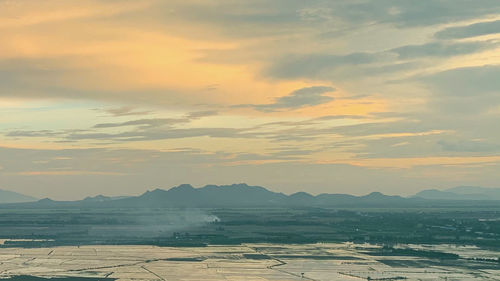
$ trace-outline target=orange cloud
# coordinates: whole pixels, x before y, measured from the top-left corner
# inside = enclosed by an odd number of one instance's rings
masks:
[[[92,171],[77,170],[73,170],[71,171],[31,171],[14,173],[17,175],[26,176],[63,176],[84,175],[94,175],[115,176],[123,176],[128,174],[115,172]]]
[[[327,160],[318,161],[317,163],[324,164],[347,164],[357,166],[373,168],[388,168],[407,169],[419,166],[460,165],[481,164],[500,163],[500,156],[488,156],[466,157],[456,156],[458,157],[426,157],[404,158],[384,158],[362,159],[355,159],[335,160],[331,161]]]

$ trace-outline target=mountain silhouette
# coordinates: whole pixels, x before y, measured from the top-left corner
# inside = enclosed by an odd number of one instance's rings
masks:
[[[463,195],[449,191],[428,190],[420,192],[416,196],[408,198],[385,195],[379,192],[375,192],[362,196],[357,196],[345,194],[326,194],[314,195],[304,192],[299,192],[289,195],[271,191],[263,187],[249,185],[243,183],[228,185],[207,185],[200,188],[196,188],[188,184],[183,184],[167,190],[159,189],[148,191],[139,196],[125,197],[110,197],[102,196],[88,197],[79,201],[57,201],[45,199],[32,203],[20,203],[23,207],[42,208],[50,207],[103,208],[113,207],[118,208],[186,208],[263,207],[307,207],[330,208],[358,207],[397,208],[428,207],[463,206],[465,201],[470,205],[477,204],[478,200],[495,203],[495,201],[487,200],[480,196],[467,194]]]
[[[142,206],[146,204],[153,206],[184,207],[226,207],[249,206],[269,206],[275,204],[283,204],[286,200],[287,196],[281,193],[272,192],[262,187],[256,186],[249,186],[245,184],[237,184],[220,186],[214,185],[208,185],[201,188],[195,188],[188,184],[183,184],[168,190],[156,189],[145,193],[140,196],[115,201],[111,204],[130,206]]]
[[[0,204],[9,203],[15,203],[32,202],[37,200],[39,200],[35,198],[30,196],[25,195],[15,192],[3,190],[0,190]]]
[[[443,190],[432,189],[424,190],[414,195],[414,197],[432,200],[496,200],[500,200],[500,188],[489,188],[469,186],[460,186],[452,188]]]

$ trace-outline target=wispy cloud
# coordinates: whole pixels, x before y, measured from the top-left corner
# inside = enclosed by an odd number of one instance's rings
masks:
[[[119,176],[128,175],[124,173],[115,172],[95,171],[69,170],[67,171],[29,171],[17,172],[16,175],[23,176],[65,176],[86,175],[92,175],[113,176]]]
[[[97,124],[92,128],[108,128],[121,127],[136,126],[153,127],[164,126],[182,123],[186,123],[190,121],[189,119],[185,118],[176,119],[172,118],[159,118],[155,119],[141,119],[118,123],[105,123]]]
[[[137,110],[135,107],[131,106],[120,106],[122,107],[97,109],[95,110],[101,111],[116,117],[123,116],[146,115],[150,114],[153,112],[151,111],[145,111]]]
[[[336,88],[325,86],[314,86],[310,87],[302,88],[291,93],[289,95],[278,98],[272,103],[268,104],[246,105],[239,105],[236,107],[250,107],[260,111],[268,112],[291,109],[298,109],[298,108],[314,106],[322,104],[327,103],[334,100],[334,98],[325,94],[334,92]]]
[[[400,59],[412,59],[426,57],[439,57],[443,58],[461,55],[477,53],[477,52],[498,47],[498,43],[484,41],[482,42],[455,42],[451,43],[447,42],[434,42],[421,45],[410,45],[396,48],[389,51],[392,52],[397,53]]]
[[[500,20],[496,20],[498,21],[493,21],[481,22],[468,25],[451,27],[447,28],[436,33],[434,37],[441,39],[461,39],[479,36],[494,34],[500,34]]]

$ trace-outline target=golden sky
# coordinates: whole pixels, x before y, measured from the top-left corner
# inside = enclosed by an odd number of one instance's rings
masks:
[[[430,0],[423,3],[395,0],[324,0],[231,1],[227,0],[135,1],[0,0],[0,187],[40,197],[75,199],[88,195],[137,194],[156,187],[165,188],[182,183],[200,185],[245,182],[288,193],[297,191],[364,194],[375,190],[391,194],[410,195],[422,189],[470,185],[495,186],[500,178],[500,5],[497,0]]]

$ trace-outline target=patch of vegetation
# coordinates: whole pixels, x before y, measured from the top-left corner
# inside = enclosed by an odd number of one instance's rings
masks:
[[[376,256],[405,256],[420,257],[438,259],[458,259],[459,255],[451,253],[440,252],[438,251],[419,250],[407,248],[395,248],[386,246],[382,248],[368,253],[369,255]]]

